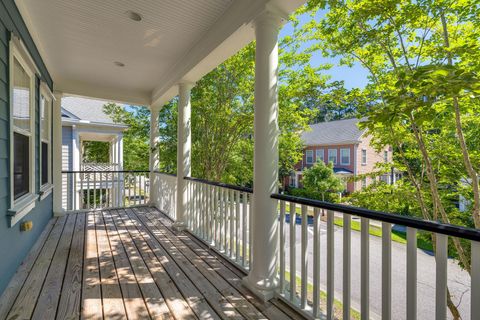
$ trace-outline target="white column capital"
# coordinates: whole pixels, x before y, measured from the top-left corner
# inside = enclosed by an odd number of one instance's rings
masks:
[[[178,82],[179,92],[183,90],[190,90],[194,87],[196,83],[192,81],[184,80],[180,80],[182,81]]]
[[[282,24],[288,19],[288,15],[274,5],[267,5],[264,11],[262,12],[254,19],[253,24],[256,29],[260,26],[270,25],[271,27],[280,28]]]
[[[59,91],[54,91],[53,94],[54,98],[56,101],[60,101],[63,96],[63,92]]]

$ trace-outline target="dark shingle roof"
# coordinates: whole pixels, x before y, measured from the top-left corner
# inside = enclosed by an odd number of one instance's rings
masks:
[[[325,122],[315,124],[311,125],[311,131],[306,131],[302,133],[302,139],[307,146],[312,145],[348,144],[359,142],[362,135],[365,131],[359,129],[358,125],[363,119],[353,118],[355,119],[349,119]]]

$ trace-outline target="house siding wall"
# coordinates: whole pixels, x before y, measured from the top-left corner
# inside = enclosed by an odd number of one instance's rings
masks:
[[[377,171],[376,166],[377,163],[384,163],[383,151],[388,151],[388,160],[392,162],[392,157],[393,157],[391,148],[387,146],[382,149],[382,151],[378,152],[370,145],[372,137],[368,135],[364,136],[366,137],[362,137],[362,140],[358,147],[357,152],[357,175],[367,174],[372,172]],[[367,157],[367,161],[366,165],[362,164],[362,150],[366,150]],[[356,183],[356,189],[359,190],[361,189],[362,180],[354,182]],[[373,181],[371,177],[367,177],[366,182],[366,186],[370,185]]]
[[[42,75],[42,79],[52,88],[53,84],[48,72],[30,36],[23,20],[18,11],[13,0],[0,0],[0,256],[0,293],[2,293],[18,267],[52,216],[52,198],[51,194],[42,201],[37,201],[35,208],[23,219],[33,221],[33,229],[28,232],[20,232],[20,224],[18,223],[10,229],[9,224],[9,218],[6,211],[10,208],[10,157],[9,150],[10,146],[9,119],[9,41],[11,31],[22,40],[34,60]],[[38,192],[40,174],[39,159],[40,155],[39,131],[39,106],[37,93],[36,97],[35,120],[35,157],[36,167],[34,173],[36,177],[35,188]],[[38,91],[40,80],[36,80],[36,93]]]

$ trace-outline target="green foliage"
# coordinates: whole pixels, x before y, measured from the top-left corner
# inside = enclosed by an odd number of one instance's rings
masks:
[[[110,163],[110,158],[109,154],[110,150],[110,146],[108,142],[96,141],[83,141],[83,153],[82,157],[86,163]]]
[[[303,176],[302,181],[304,189],[309,193],[318,195],[314,198],[319,198],[324,201],[327,194],[332,193],[338,193],[344,190],[344,183],[341,178],[335,175],[332,162],[326,165],[321,161],[316,163],[311,167],[303,171]]]
[[[149,144],[150,112],[149,108],[129,106],[125,107],[112,103],[104,104],[104,112],[112,117],[113,121],[117,123],[122,123],[127,125],[130,127],[124,132],[123,139],[124,159],[123,164],[124,170],[148,170],[149,166],[149,158],[150,148]]]

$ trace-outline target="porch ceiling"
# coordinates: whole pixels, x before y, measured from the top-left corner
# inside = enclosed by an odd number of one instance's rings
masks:
[[[255,38],[250,23],[266,6],[272,6],[288,14],[305,1],[301,0],[163,0],[144,0],[138,1],[98,0],[15,0],[18,7],[55,83],[55,89],[69,94],[93,97],[141,105],[161,105],[177,94],[174,85],[181,80],[196,81],[224,60]],[[142,16],[142,21],[133,21],[128,15],[129,10],[138,13]],[[116,61],[123,63],[124,67],[115,66]]]

